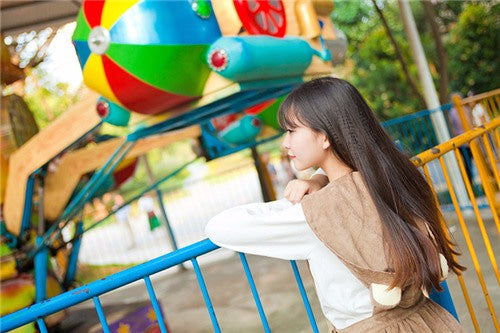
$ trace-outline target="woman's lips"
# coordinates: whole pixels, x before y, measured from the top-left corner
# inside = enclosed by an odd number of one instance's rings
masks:
[[[294,159],[296,157],[292,155],[289,155],[290,160],[291,159]]]

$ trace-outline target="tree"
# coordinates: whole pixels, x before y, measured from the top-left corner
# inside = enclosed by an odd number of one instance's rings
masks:
[[[403,56],[402,52],[391,30],[383,13],[382,9],[380,9],[375,0],[371,0],[375,9],[381,20],[383,26],[387,35],[393,46],[398,60],[400,64],[407,81],[413,93],[416,97],[420,99],[421,103],[425,104],[425,100],[420,92],[416,83],[412,77],[409,70],[407,63]]]
[[[69,84],[59,82],[50,84],[45,81],[48,75],[42,68],[38,67],[29,71],[25,81],[25,94],[24,98],[30,109],[40,129],[42,129],[64,112],[72,105],[78,101],[82,87],[75,93],[69,91]]]
[[[410,52],[399,16],[399,12],[395,3],[389,3],[377,2],[386,22],[386,28],[382,23],[371,0],[347,1],[338,2],[332,14],[332,20],[346,35],[348,39],[347,68],[351,68],[344,76],[355,85],[367,99],[381,121],[417,111],[425,107],[423,100],[419,98],[418,88],[409,83],[408,77],[416,77],[416,68],[411,59]],[[390,34],[386,33],[389,26]],[[406,75],[404,67],[403,62],[406,66]]]
[[[430,24],[432,37],[433,37],[437,52],[439,80],[439,87],[438,91],[441,104],[446,104],[449,100],[449,83],[448,62],[448,58],[444,44],[441,37],[441,29],[438,23],[436,16],[435,9],[432,3],[426,0],[422,0],[421,2],[426,15]]]
[[[500,22],[498,18],[500,13],[500,4],[487,2],[474,2],[466,5],[463,11],[460,15],[456,25],[450,29],[450,35],[447,45],[447,49],[449,56],[450,82],[452,90],[460,92],[465,95],[468,91],[472,90],[476,93],[484,92],[498,88],[500,85],[500,70],[498,66],[499,60],[498,50],[500,42]]]
[[[336,7],[332,14],[333,23],[345,32],[349,44],[346,65],[339,70],[342,76],[354,83],[370,103],[380,120],[384,120],[420,110],[426,107],[416,90],[420,91],[420,86],[411,83],[416,76],[416,70],[399,14],[397,3],[383,0],[336,1]],[[449,103],[449,91],[460,91],[464,94],[472,88],[477,93],[499,88],[499,75],[497,51],[500,39],[499,18],[500,3],[491,1],[450,1],[440,0],[426,1],[410,2],[421,40],[435,85],[438,89],[441,103]]]

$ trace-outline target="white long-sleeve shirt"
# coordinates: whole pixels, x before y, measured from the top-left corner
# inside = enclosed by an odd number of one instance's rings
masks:
[[[207,235],[212,242],[222,247],[241,252],[289,260],[308,260],[322,310],[325,316],[336,328],[341,329],[349,326],[361,320],[372,316],[373,308],[370,298],[370,292],[349,270],[332,251],[327,248],[317,237],[307,223],[300,203],[295,205],[284,199],[267,203],[256,203],[239,206],[228,209],[213,217],[208,223],[205,230]]]

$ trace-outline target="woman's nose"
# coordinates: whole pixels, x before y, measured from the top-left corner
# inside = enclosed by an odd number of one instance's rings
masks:
[[[290,148],[289,145],[289,134],[287,131],[286,133],[283,140],[281,144],[281,147],[285,149],[289,149]]]

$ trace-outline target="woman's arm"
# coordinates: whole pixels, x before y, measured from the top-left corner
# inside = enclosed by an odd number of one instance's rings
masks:
[[[219,246],[231,249],[235,251],[272,257],[290,260],[299,260],[306,259],[318,240],[306,222],[301,206],[292,204],[283,198],[282,200],[266,203],[256,203],[239,206],[225,210],[208,221],[205,231],[210,240]]]

